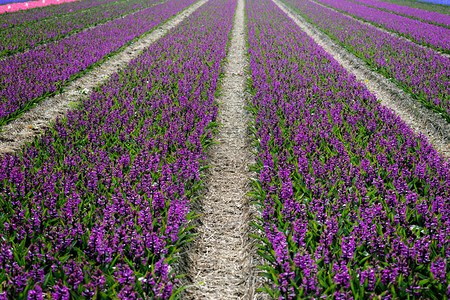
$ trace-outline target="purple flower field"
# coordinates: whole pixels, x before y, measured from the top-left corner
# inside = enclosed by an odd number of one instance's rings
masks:
[[[450,59],[429,50],[424,49],[412,42],[406,41],[359,22],[341,13],[333,11],[308,0],[287,0],[286,3],[292,6],[297,12],[348,50],[366,61],[370,67],[392,80],[426,107],[439,113],[450,122]]]
[[[352,53],[365,61],[364,71],[381,73],[403,89],[396,97],[412,95],[420,109],[434,111],[450,122],[450,58],[362,23],[316,2],[382,20],[397,31],[404,28],[445,46],[445,31],[433,36],[410,24],[449,30],[433,23],[445,25],[448,15],[423,10],[423,23],[417,8],[373,0],[281,0],[291,11],[289,17],[275,0],[166,0],[83,0],[72,3],[0,16],[0,37],[17,36],[16,42],[1,43],[0,50],[11,49],[23,53],[5,53],[0,62],[0,132],[0,158],[0,300],[25,299],[203,299],[217,291],[218,300],[230,289],[229,299],[346,299],[350,300],[399,299],[450,299],[450,144],[404,117],[395,106],[383,107],[383,85],[373,91],[346,68],[318,44],[331,36],[335,49]],[[53,102],[41,102],[62,91],[75,78],[92,80],[89,94],[80,93],[82,80],[74,82],[78,91],[72,107],[37,129],[27,123],[47,115],[31,108]],[[322,33],[313,35],[317,42],[298,26],[301,22],[314,24]],[[108,60],[115,68],[103,68],[93,77],[84,77]],[[23,142],[18,147],[6,147],[16,139]]]
[[[91,8],[110,3],[113,3],[119,0],[83,0],[70,3],[66,3],[27,10],[23,10],[12,13],[8,13],[0,14],[0,28],[7,28],[16,26],[24,23],[28,23],[40,20],[54,17],[88,9]]]
[[[443,14],[450,15],[450,4],[449,0],[432,0],[423,1],[409,0],[384,0],[381,2],[386,2],[399,5],[404,6],[421,9],[421,10],[428,11],[432,11],[437,12]],[[448,5],[434,5],[436,4],[446,4]],[[436,3],[434,4],[433,5],[433,1]]]
[[[84,10],[50,19],[39,20],[33,23],[29,23],[6,30],[0,31],[0,57],[9,55],[29,49],[45,43],[56,41],[90,27],[104,23],[110,20],[113,20],[130,13],[141,10],[154,4],[158,0],[131,0],[129,1],[121,1],[110,4],[97,6],[88,10]]]

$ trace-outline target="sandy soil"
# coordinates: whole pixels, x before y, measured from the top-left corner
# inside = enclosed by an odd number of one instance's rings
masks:
[[[57,118],[65,115],[66,111],[73,107],[81,98],[86,97],[92,89],[106,81],[110,75],[127,66],[130,61],[135,58],[150,44],[156,41],[177,25],[199,7],[204,4],[208,0],[201,0],[174,17],[167,22],[145,35],[96,68],[70,83],[64,88],[64,92],[48,98],[38,104],[13,121],[7,124],[1,128],[0,137],[0,155],[15,152],[27,142],[31,142],[35,136],[39,134]]]
[[[364,83],[371,92],[375,94],[378,100],[386,107],[392,110],[417,133],[422,133],[435,148],[446,157],[450,158],[450,124],[440,115],[424,107],[421,103],[414,99],[395,84],[382,75],[369,69],[366,63],[336,43],[327,35],[308,22],[297,13],[291,9],[279,0],[273,0],[276,4],[292,18],[299,27],[312,38],[326,51],[331,55],[349,72],[354,74],[358,80]]]

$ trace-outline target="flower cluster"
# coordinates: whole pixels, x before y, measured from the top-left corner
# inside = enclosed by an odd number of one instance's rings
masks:
[[[450,74],[450,58],[444,57],[430,50],[425,49],[412,42],[406,41],[355,20],[338,12],[333,11],[312,1],[286,0],[289,5],[307,20],[312,23],[339,43],[349,51],[366,61],[369,66],[393,81],[418,100],[426,107],[440,113],[450,122]]]
[[[167,2],[148,8],[136,13],[96,27],[90,30],[81,32],[68,38],[25,53],[13,56],[0,61],[0,125],[6,122],[47,96],[61,91],[64,85],[85,72],[104,59],[119,51],[141,35],[146,33],[195,2],[197,0],[189,0],[181,2],[176,0],[168,0]]]
[[[273,297],[279,299],[313,298],[364,299],[448,298],[450,278],[450,230],[450,162],[439,155],[423,136],[418,135],[391,111],[380,105],[375,96],[371,93],[336,61],[310,38],[270,0],[250,0],[246,6],[250,68],[249,91],[252,95],[250,107],[254,114],[252,129],[255,135],[256,161],[254,168],[259,175],[255,181],[253,194],[260,206],[260,219],[253,224],[259,229],[259,252],[265,260],[263,275],[272,281],[264,289]]]
[[[200,174],[205,156],[205,148],[210,144],[216,124],[217,106],[214,95],[222,73],[237,1],[212,0],[203,5],[183,22],[145,50],[123,70],[113,75],[108,82],[100,86],[74,110],[70,111],[64,119],[57,120],[50,129],[17,154],[0,157],[0,283],[0,297],[40,299],[50,297],[54,299],[89,299],[95,297],[101,299],[168,299],[178,292],[175,263],[181,246],[192,239],[189,222],[194,215],[189,206],[200,186]],[[175,1],[176,7],[188,4]]]

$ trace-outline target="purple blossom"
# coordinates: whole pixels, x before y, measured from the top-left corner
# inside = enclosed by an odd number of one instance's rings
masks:
[[[434,280],[435,278],[438,282],[445,283],[447,279],[446,276],[447,274],[446,269],[446,265],[445,260],[439,257],[438,256],[435,261],[431,263],[431,273],[433,274]]]
[[[53,291],[51,294],[53,299],[58,300],[68,300],[70,297],[69,291],[67,287],[61,282],[63,281],[59,281],[57,285],[53,286]]]
[[[38,285],[36,285],[34,289],[30,290],[28,294],[28,299],[31,300],[41,300],[43,299],[42,288]]]

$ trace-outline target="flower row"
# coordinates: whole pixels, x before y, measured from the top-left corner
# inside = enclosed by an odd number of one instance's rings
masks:
[[[254,190],[253,195],[260,207],[260,219],[253,224],[259,229],[259,251],[265,262],[262,273],[271,283],[263,288],[273,297],[279,299],[319,298],[334,299],[407,299],[446,299],[450,294],[450,265],[447,259],[450,254],[450,165],[423,137],[416,134],[396,115],[381,105],[370,92],[306,34],[270,0],[249,0],[246,6],[250,70],[249,89],[252,95],[250,107],[255,116],[252,125],[256,150],[256,163],[253,169],[259,174],[253,182]]]
[[[123,70],[113,75],[108,82],[100,86],[74,110],[58,121],[40,137],[16,155],[7,155],[0,159],[0,265],[1,297],[39,299],[45,294],[53,299],[91,299],[169,299],[179,292],[176,262],[179,248],[192,238],[189,221],[194,217],[189,205],[200,185],[200,174],[205,156],[204,149],[210,144],[218,111],[214,95],[221,76],[236,4],[235,0],[213,0],[206,3],[183,22],[158,41],[150,46]],[[176,7],[187,4],[174,1]]]
[[[450,6],[446,5],[434,5],[433,2],[435,0],[425,1],[420,1],[400,0],[385,0],[382,2],[387,2],[400,5],[416,8],[428,11],[432,11],[444,14],[450,15]],[[437,2],[442,1],[446,1],[444,0],[437,0]]]

